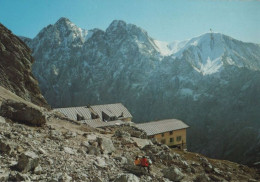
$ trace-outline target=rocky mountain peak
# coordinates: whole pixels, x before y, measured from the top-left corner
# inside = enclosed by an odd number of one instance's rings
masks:
[[[55,24],[71,24],[72,23],[69,19],[65,17],[61,17]]]
[[[150,37],[149,36],[147,32],[141,28],[133,24],[128,24],[123,21],[119,20],[114,20],[106,30],[105,35],[110,44],[115,44],[121,48],[121,49],[126,50],[130,48],[131,47],[133,47],[133,49],[137,49],[141,52],[146,54],[157,53],[158,53],[157,47],[156,46],[152,38]]]
[[[63,17],[61,18],[53,25],[55,28],[56,29],[61,33],[65,33],[64,34],[65,37],[67,33],[75,32],[75,33],[80,31],[82,30],[78,27],[68,19]]]
[[[260,70],[260,62],[258,61],[260,58],[259,45],[250,43],[246,43],[235,39],[226,35],[219,33],[206,33],[194,38],[193,38],[186,42],[184,46],[175,53],[174,56],[183,59],[188,60],[195,70],[205,75],[216,73],[222,70],[224,65],[232,65],[240,68],[243,67],[253,70]],[[250,57],[250,59],[245,59],[246,57]]]
[[[147,32],[141,28],[133,24],[128,24],[125,22],[121,20],[114,20],[109,26],[106,30],[106,33],[111,34],[118,34],[118,33],[122,34],[124,33],[137,36],[148,36]]]
[[[120,27],[125,28],[127,25],[125,21],[121,20],[113,20],[111,24],[110,24],[108,29],[113,29],[114,28],[115,29]]]

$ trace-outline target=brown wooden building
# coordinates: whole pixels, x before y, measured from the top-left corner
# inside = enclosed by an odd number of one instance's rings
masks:
[[[187,143],[186,136],[186,130],[190,127],[183,122],[179,120],[175,119],[166,119],[168,120],[163,120],[155,121],[139,124],[136,125],[138,128],[144,130],[149,138],[154,138],[159,142],[163,143],[171,147],[178,147],[182,149],[186,149],[186,141]]]

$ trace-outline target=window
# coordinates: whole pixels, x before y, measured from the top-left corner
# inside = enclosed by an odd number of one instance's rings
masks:
[[[181,136],[177,136],[177,141],[181,141]]]
[[[170,138],[170,142],[173,143],[174,142],[174,138]]]
[[[170,135],[174,134],[173,133],[173,131],[170,131]]]
[[[161,136],[164,137],[164,133],[162,133]]]

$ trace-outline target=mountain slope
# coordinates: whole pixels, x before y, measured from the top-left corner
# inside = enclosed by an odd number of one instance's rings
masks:
[[[208,33],[187,41],[166,44],[152,39],[144,30],[134,25],[116,20],[104,31],[96,29],[89,31],[85,30],[80,32],[93,32],[88,38],[78,33],[80,29],[68,20],[63,18],[56,23],[45,28],[33,39],[27,44],[32,47],[34,57],[36,61],[33,67],[33,71],[40,83],[41,90],[48,101],[53,107],[60,107],[121,102],[132,112],[135,121],[139,122],[171,118],[178,118],[188,123],[191,127],[189,131],[188,146],[191,151],[198,151],[211,156],[232,160],[244,163],[252,163],[260,160],[260,155],[256,153],[249,157],[250,151],[258,150],[259,136],[260,100],[259,96],[260,74],[260,47],[256,44],[242,42],[222,34],[214,33]],[[246,137],[246,131],[250,132],[251,144]],[[243,138],[239,142],[234,138]],[[78,35],[74,37],[69,35]]]
[[[0,86],[2,86],[19,96],[28,101],[30,101],[40,106],[49,107],[47,103],[41,94],[37,82],[33,76],[31,72],[31,66],[34,60],[32,58],[30,49],[16,36],[12,34],[10,30],[9,30],[1,24],[0,25],[0,76]]]

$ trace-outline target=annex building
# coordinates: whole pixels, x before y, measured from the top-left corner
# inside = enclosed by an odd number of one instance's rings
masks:
[[[168,119],[166,120],[161,120],[138,124],[136,126],[140,129],[144,130],[149,138],[155,138],[157,141],[172,147],[177,147],[182,149],[186,149],[187,148],[186,143],[186,130],[190,127],[180,120],[174,119]]]

